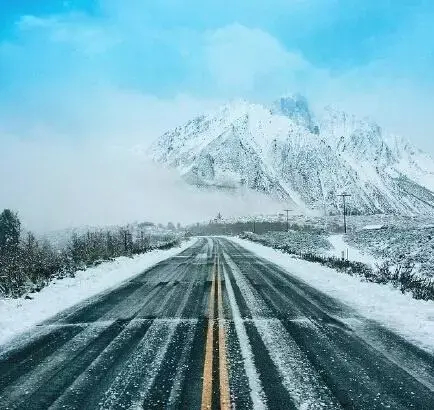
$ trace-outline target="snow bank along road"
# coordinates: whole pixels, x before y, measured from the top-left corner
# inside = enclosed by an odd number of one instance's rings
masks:
[[[176,256],[161,262],[118,287],[67,310],[38,326],[27,336],[16,339],[0,351],[0,409],[100,409],[145,408],[227,409],[231,408],[284,409],[351,408],[434,409],[434,358],[378,325],[362,317],[339,302],[323,294],[281,269],[226,239],[201,238],[192,246]]]

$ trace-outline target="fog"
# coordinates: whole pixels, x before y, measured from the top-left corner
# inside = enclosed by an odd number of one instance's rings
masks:
[[[280,205],[258,194],[248,193],[237,197],[219,192],[200,191],[186,184],[177,173],[153,164],[144,153],[148,141],[141,147],[130,145],[130,140],[124,136],[122,143],[114,139],[102,140],[98,138],[82,140],[78,138],[71,140],[47,133],[34,139],[1,134],[0,169],[2,180],[0,194],[0,208],[10,208],[18,212],[25,228],[41,232],[85,225],[98,226],[145,221],[166,223],[170,221],[184,224],[212,219],[219,211],[224,216],[234,216],[260,212],[272,213],[280,211]]]

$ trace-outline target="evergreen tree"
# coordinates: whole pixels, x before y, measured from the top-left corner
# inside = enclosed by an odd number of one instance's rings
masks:
[[[17,253],[19,245],[20,233],[21,228],[21,224],[17,214],[6,208],[0,215],[0,254],[13,254]]]

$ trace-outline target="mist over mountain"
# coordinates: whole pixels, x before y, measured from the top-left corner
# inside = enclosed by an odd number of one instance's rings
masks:
[[[188,183],[202,189],[231,191],[236,194],[247,189],[259,192],[284,202],[302,211],[314,211],[324,214],[331,214],[341,211],[339,193],[346,192],[352,195],[348,200],[350,212],[364,214],[381,213],[404,214],[430,214],[434,212],[434,162],[431,157],[418,149],[401,137],[387,133],[376,123],[368,119],[362,119],[331,107],[326,107],[321,114],[313,113],[305,96],[293,95],[280,98],[269,107],[241,100],[230,102],[211,114],[197,117],[185,124],[165,133],[150,147],[148,154],[156,162],[177,170]]]

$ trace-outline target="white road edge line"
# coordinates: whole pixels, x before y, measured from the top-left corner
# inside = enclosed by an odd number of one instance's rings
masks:
[[[248,380],[250,391],[250,395],[254,408],[260,410],[268,408],[258,373],[257,373],[253,359],[253,355],[243,320],[236,302],[235,295],[228,275],[224,266],[223,267],[223,271],[225,280],[225,284],[233,316],[234,325],[240,345],[242,355],[244,362],[244,366]]]

